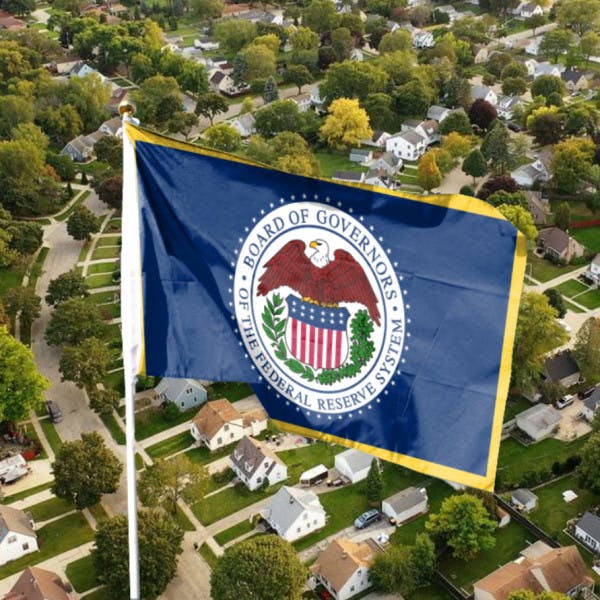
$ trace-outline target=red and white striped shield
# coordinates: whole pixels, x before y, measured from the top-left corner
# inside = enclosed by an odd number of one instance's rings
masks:
[[[348,352],[347,324],[350,314],[346,308],[328,308],[306,302],[293,295],[289,295],[287,299],[288,309],[288,318],[286,328],[286,342],[289,352],[299,361],[317,369],[333,369],[339,367],[345,362]]]

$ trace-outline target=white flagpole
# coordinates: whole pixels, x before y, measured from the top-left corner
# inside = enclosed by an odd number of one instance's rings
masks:
[[[123,189],[121,279],[122,326],[126,416],[126,468],[130,593],[130,600],[141,600],[140,592],[137,499],[137,488],[135,456],[135,388],[141,350],[141,283],[139,237],[137,195],[137,183],[135,169],[134,147],[123,130]],[[125,131],[125,123],[140,124],[133,116],[136,108],[131,102],[124,101],[118,106]]]

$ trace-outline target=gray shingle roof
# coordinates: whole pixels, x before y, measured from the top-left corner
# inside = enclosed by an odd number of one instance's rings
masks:
[[[565,378],[579,373],[579,369],[577,364],[573,358],[570,351],[566,350],[557,354],[552,357],[545,360],[545,369],[550,379],[554,382],[560,381]]]
[[[324,510],[318,498],[313,492],[286,486],[282,486],[274,496],[265,514],[269,522],[276,523],[281,531],[285,532],[306,509],[312,513],[323,513]]]
[[[340,180],[361,182],[363,174],[361,172],[345,171],[336,171],[332,173],[332,179],[336,179]]]
[[[600,517],[590,512],[586,512],[579,520],[576,525],[595,540],[600,541]]]
[[[258,441],[253,438],[248,436],[243,438],[237,445],[231,456],[231,461],[250,479],[267,458],[271,463],[265,474],[268,475],[272,470],[276,463],[282,463],[282,461],[269,449],[263,443]]]
[[[388,504],[392,507],[396,514],[401,513],[427,500],[427,495],[424,488],[409,487],[394,495],[384,500]]]
[[[544,432],[547,428],[558,424],[562,419],[561,415],[554,407],[544,404],[538,404],[524,411],[516,416],[517,426],[521,427],[522,421],[526,421],[531,428],[536,430],[539,432]]]
[[[516,490],[512,493],[512,497],[520,503],[525,505],[532,501],[536,501],[537,503],[538,498],[533,492],[525,488],[521,488]]]
[[[587,398],[584,401],[585,406],[593,412],[600,406],[600,385],[595,388],[593,393]]]
[[[17,532],[32,537],[36,537],[35,531],[31,525],[31,519],[29,515],[23,511],[6,506],[0,506],[0,542],[10,532]]]
[[[353,473],[359,472],[366,468],[369,468],[374,457],[371,455],[361,451],[353,449],[348,449],[337,456],[338,459],[344,458]]]
[[[192,387],[196,388],[201,387],[197,382],[191,379],[184,379],[165,377],[160,382],[155,389],[156,392],[159,396],[164,393],[171,401],[179,397],[187,387]]]

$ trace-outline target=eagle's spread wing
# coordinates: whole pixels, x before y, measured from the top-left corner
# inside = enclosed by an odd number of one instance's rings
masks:
[[[377,305],[378,301],[370,283],[363,269],[351,254],[340,248],[334,252],[335,259],[322,269],[324,278],[326,282],[323,288],[324,297],[323,302],[334,304],[342,302],[357,302],[363,304],[367,309],[372,320],[378,325],[380,324],[380,315]]]
[[[300,240],[294,240],[289,242],[282,248],[264,265],[265,269],[259,280],[258,295],[266,295],[271,291],[283,286],[288,286],[304,297],[314,297],[314,293],[311,274],[315,268],[305,253],[305,243]]]

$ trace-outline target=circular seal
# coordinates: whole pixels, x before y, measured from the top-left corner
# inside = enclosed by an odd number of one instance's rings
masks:
[[[264,379],[277,393],[304,409],[318,413],[339,414],[361,409],[380,395],[397,371],[402,352],[405,332],[404,306],[398,278],[386,252],[368,228],[349,214],[337,208],[316,202],[298,202],[279,206],[258,220],[243,241],[235,271],[233,292],[236,317],[241,337],[249,357]]]

